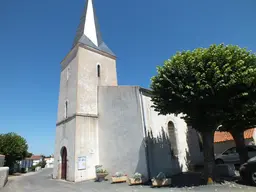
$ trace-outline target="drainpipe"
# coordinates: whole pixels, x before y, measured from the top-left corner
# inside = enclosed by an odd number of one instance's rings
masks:
[[[147,132],[145,120],[144,109],[142,96],[142,92],[140,88],[139,92],[140,94],[140,101],[142,112],[143,127],[145,136],[146,150],[146,157],[147,169],[149,181],[151,179],[151,175],[150,166],[149,162],[150,164],[149,155],[149,147],[147,137]]]

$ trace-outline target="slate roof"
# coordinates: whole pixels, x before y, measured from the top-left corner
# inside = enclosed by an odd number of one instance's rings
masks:
[[[99,46],[95,45],[84,33],[84,30],[87,12],[88,2],[88,0],[87,0],[82,16],[81,16],[79,25],[77,29],[75,38],[73,42],[73,47],[79,43],[81,43],[88,46],[101,51],[109,54],[113,56],[115,56],[115,55],[108,47],[103,41],[99,25],[94,7],[93,5],[93,7],[95,27],[96,27],[96,31],[98,43]],[[93,0],[92,0],[92,4],[93,2]]]
[[[222,132],[216,131],[214,135],[214,143],[218,143],[228,141],[232,141],[233,139],[232,135],[228,132]],[[253,133],[254,135],[255,128],[251,128],[253,129],[246,130],[244,133],[244,137],[245,139],[249,139],[253,138]]]

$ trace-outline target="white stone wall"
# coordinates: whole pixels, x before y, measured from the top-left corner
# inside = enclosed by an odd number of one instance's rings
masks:
[[[54,163],[53,178],[61,179],[60,178],[60,173],[61,155],[61,150],[64,145],[67,149],[67,180],[70,181],[75,181],[75,144],[76,124],[76,119],[73,119],[62,125],[57,126],[56,131],[55,148],[54,159]]]
[[[76,182],[95,178],[95,167],[98,163],[98,118],[86,117],[77,117],[76,139],[75,142],[76,147],[75,158],[75,180]],[[78,170],[78,157],[86,157],[86,169],[84,170]]]
[[[110,58],[95,52],[86,49],[79,46],[78,53],[79,60],[78,61],[79,65],[78,70],[78,82],[77,86],[78,90],[77,95],[77,113],[96,115],[98,114],[97,109],[97,86],[100,85],[104,86],[107,85],[112,86],[116,86],[117,84],[116,63],[115,59]],[[100,78],[98,78],[97,73],[97,67],[98,63],[100,65],[101,73]]]
[[[77,97],[77,70],[78,66],[77,61],[78,63],[78,58],[76,55],[67,66],[61,71],[60,80],[59,98],[58,103],[58,111],[57,122],[63,121],[65,118],[65,102],[68,101],[68,112],[67,116],[69,117],[75,114],[76,113]]]
[[[161,115],[154,111],[154,108],[152,108],[153,103],[151,101],[150,95],[141,92],[143,108],[145,120],[146,132],[152,133],[150,140],[154,140],[154,144],[150,148],[151,154],[150,156],[152,176],[156,176],[160,171],[165,172],[171,175],[176,174],[182,171],[187,171],[187,167],[186,163],[188,147],[187,140],[187,126],[184,120],[180,118],[173,115],[169,115],[165,116]],[[175,127],[175,131],[177,144],[178,154],[178,159],[174,159],[171,154],[168,143],[169,136],[168,129],[168,121],[172,121]]]
[[[9,167],[0,167],[0,190],[3,186],[4,187],[8,180],[9,171]]]
[[[140,107],[139,95],[138,93],[139,87],[125,86],[119,86],[117,87],[99,87],[99,164],[103,165],[111,175],[120,171],[131,176],[136,172],[139,172],[145,176],[148,177],[145,146]]]

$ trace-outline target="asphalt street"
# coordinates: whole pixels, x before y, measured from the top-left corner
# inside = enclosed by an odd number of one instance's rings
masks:
[[[43,169],[45,170],[35,173],[31,173],[20,176],[10,178],[7,184],[4,188],[0,190],[2,192],[155,192],[153,191],[160,192],[173,192],[188,191],[217,192],[228,191],[233,192],[237,191],[244,192],[256,192],[256,187],[251,187],[247,186],[239,185],[235,183],[228,182],[223,184],[218,184],[203,186],[196,187],[174,188],[151,188],[148,186],[129,186],[126,184],[111,184],[108,182],[103,182],[99,183],[92,181],[83,182],[77,183],[73,183],[51,179],[52,169]]]

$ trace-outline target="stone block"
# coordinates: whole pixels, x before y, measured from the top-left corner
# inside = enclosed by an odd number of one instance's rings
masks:
[[[0,167],[0,188],[4,187],[8,180],[9,171],[9,167]]]

